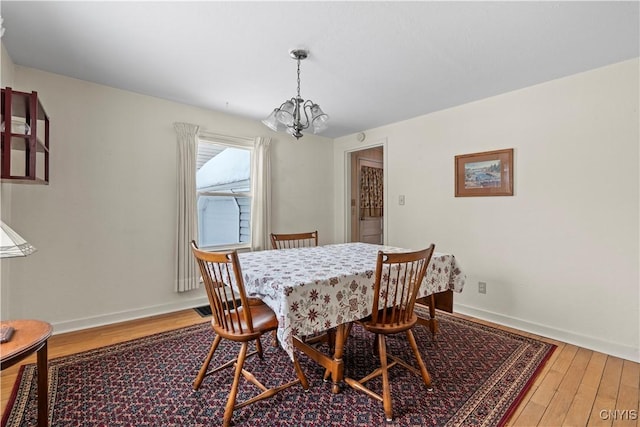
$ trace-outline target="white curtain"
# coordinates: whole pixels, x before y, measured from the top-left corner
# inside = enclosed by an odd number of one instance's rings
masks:
[[[270,238],[271,210],[270,169],[270,138],[259,137],[254,140],[254,148],[252,162],[252,195],[251,218],[252,250],[263,250],[269,247]]]
[[[197,265],[193,256],[190,245],[192,240],[197,240],[198,233],[197,228],[197,216],[196,173],[196,160],[198,143],[197,138],[199,126],[187,123],[174,123],[174,127],[177,134],[178,157],[177,174],[177,203],[178,207],[177,224],[177,265],[176,292],[184,292],[199,288],[199,274],[197,270]]]

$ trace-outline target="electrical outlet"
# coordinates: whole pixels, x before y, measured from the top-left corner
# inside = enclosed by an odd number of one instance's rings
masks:
[[[487,286],[486,282],[478,282],[478,292],[482,294],[486,294],[487,290]]]

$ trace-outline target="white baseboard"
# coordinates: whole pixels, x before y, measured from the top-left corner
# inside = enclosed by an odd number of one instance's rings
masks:
[[[564,330],[555,328],[500,314],[460,304],[454,303],[454,312],[470,316],[520,330],[578,346],[635,362],[640,363],[640,349],[612,342],[607,341],[594,337],[587,336]]]
[[[200,297],[174,303],[159,305],[126,311],[119,312],[60,322],[56,323],[52,323],[54,334],[64,333],[100,326],[163,314],[201,306],[210,304],[206,296]]]

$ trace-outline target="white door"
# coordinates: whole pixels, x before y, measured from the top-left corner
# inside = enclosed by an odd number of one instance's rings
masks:
[[[382,217],[369,217],[360,220],[360,232],[359,241],[362,242],[376,244],[383,244],[383,236]]]

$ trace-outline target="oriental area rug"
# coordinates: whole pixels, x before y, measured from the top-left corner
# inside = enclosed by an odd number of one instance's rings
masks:
[[[306,394],[298,384],[273,397],[234,411],[233,425],[260,426],[499,426],[505,423],[554,349],[554,345],[441,313],[439,317],[440,329],[434,340],[426,327],[418,325],[413,330],[433,382],[433,390],[427,391],[420,378],[401,367],[393,367],[390,374],[394,421],[386,423],[381,403],[347,386],[338,394],[331,394],[331,382],[323,382],[324,369],[300,353],[299,358],[311,388]],[[193,381],[213,339],[213,332],[208,322],[49,361],[50,426],[68,427],[127,426],[220,426],[232,378],[230,371],[222,371],[206,378],[197,392],[192,390]],[[36,365],[23,365],[2,420],[2,427],[32,426],[37,424]],[[270,334],[263,341],[265,361],[253,356],[244,366],[269,387],[296,378],[293,364],[281,348],[272,346]],[[379,363],[373,350],[373,336],[355,324],[345,347],[345,376],[361,378]],[[387,339],[389,352],[413,362],[412,354],[404,335]],[[223,341],[211,366],[237,355],[238,345]],[[242,400],[254,395],[257,389],[242,378],[238,398]],[[380,388],[380,379],[367,383],[373,389]]]

